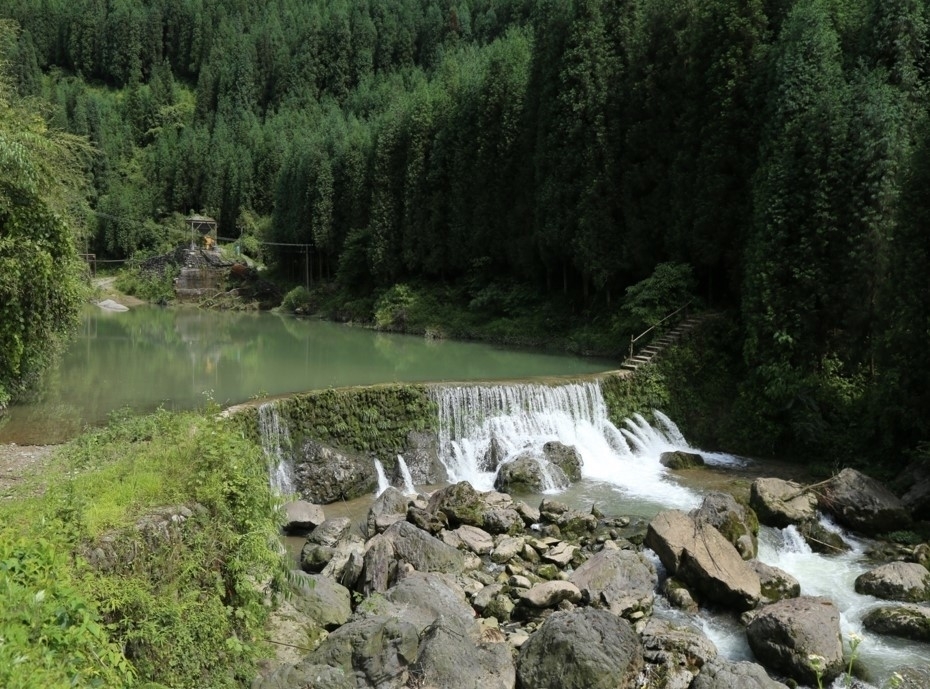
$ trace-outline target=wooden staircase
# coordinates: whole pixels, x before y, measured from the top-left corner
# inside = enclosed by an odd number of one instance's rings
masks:
[[[630,356],[621,364],[621,368],[635,372],[640,367],[650,363],[666,349],[688,333],[704,319],[704,315],[695,315],[685,319],[653,341]]]

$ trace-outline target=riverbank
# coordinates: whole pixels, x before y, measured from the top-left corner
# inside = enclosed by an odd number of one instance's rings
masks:
[[[25,480],[35,477],[42,471],[56,447],[52,445],[18,445],[14,443],[0,444],[0,500],[4,499],[13,489]],[[41,487],[35,489],[41,492]]]

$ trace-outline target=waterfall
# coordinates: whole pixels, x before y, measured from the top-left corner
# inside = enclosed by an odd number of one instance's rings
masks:
[[[528,452],[539,460],[543,458],[542,447],[547,441],[557,441],[576,448],[582,459],[582,477],[602,482],[627,495],[663,505],[689,509],[699,503],[697,494],[671,481],[658,459],[663,452],[678,450],[692,451],[673,422],[661,413],[656,412],[657,426],[651,425],[641,414],[626,420],[620,430],[608,418],[606,403],[597,382],[574,382],[557,385],[522,384],[437,387],[431,393],[438,409],[440,458],[452,482],[466,480],[481,491],[493,488],[498,465]],[[716,462],[734,461],[726,455],[713,455]]]
[[[291,449],[291,441],[288,426],[286,420],[281,418],[274,402],[262,403],[258,408],[258,419],[261,442],[268,465],[270,487],[283,496],[293,495],[297,492],[293,480],[293,473],[289,457]]]
[[[403,490],[406,495],[412,495],[416,494],[416,490],[413,481],[411,473],[402,455],[398,454],[397,457],[397,466],[403,480],[404,486]]]
[[[377,459],[373,459],[378,481],[375,495],[377,496],[384,492],[390,485],[390,483],[387,477],[382,463]]]

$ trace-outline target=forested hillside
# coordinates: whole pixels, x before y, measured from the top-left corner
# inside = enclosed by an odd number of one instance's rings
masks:
[[[310,245],[310,274],[368,305],[391,288],[399,300],[423,285],[441,285],[468,307],[508,314],[555,302],[576,318],[613,323],[628,287],[654,274],[693,275],[696,297],[736,316],[730,336],[739,377],[736,408],[754,452],[839,452],[838,462],[860,455],[895,462],[930,436],[930,225],[930,51],[926,0],[244,0],[4,0],[4,12],[23,27],[10,62],[21,94],[48,101],[52,126],[89,138],[99,151],[87,164],[93,182],[90,251],[114,258],[163,248],[179,231],[177,218],[193,210],[216,214],[221,232],[302,283],[308,257],[295,244]],[[614,330],[620,350],[629,332]]]

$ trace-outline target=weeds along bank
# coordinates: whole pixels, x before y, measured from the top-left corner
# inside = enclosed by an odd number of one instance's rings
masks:
[[[267,655],[263,642],[267,589],[284,576],[277,540],[279,525],[261,448],[243,434],[240,427],[208,411],[179,414],[160,411],[148,416],[114,418],[106,428],[86,433],[62,448],[42,475],[33,476],[0,500],[0,636],[0,686],[10,689],[74,687],[237,687],[249,684],[259,658]]]

